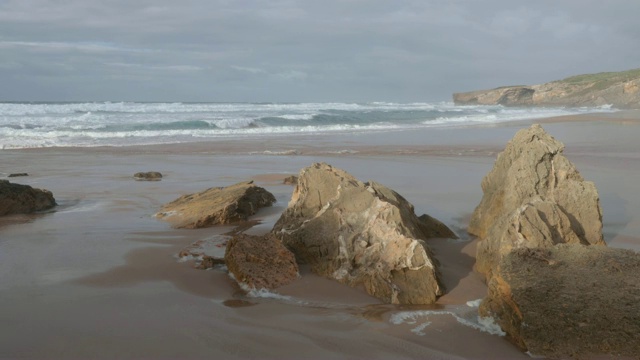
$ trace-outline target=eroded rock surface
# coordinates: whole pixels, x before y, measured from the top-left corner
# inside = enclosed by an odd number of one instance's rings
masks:
[[[36,189],[30,186],[26,185],[12,183],[7,180],[0,180],[0,216],[15,214],[26,214],[49,209],[56,206],[56,202],[51,192],[43,189]]]
[[[244,289],[273,289],[290,283],[299,278],[299,270],[293,254],[283,245],[281,241],[271,234],[263,236],[254,236],[239,234],[228,241],[224,259],[229,271]]]
[[[163,206],[160,212],[156,214],[157,217],[170,222],[176,228],[200,228],[237,222],[245,220],[257,212],[259,208],[270,206],[276,201],[274,196],[266,190],[253,184],[253,180],[236,184],[222,188],[211,188],[202,192],[183,196]]]
[[[499,155],[492,170],[482,181],[483,197],[473,214],[468,229],[469,233],[478,236],[481,240],[478,246],[476,269],[490,278],[491,274],[502,256],[519,247],[548,247],[558,243],[572,243],[604,245],[602,230],[602,214],[597,191],[593,183],[584,180],[573,164],[562,153],[564,145],[545,132],[540,125],[535,124],[528,128],[519,131]]]
[[[314,272],[352,286],[363,285],[368,293],[390,303],[415,304],[431,304],[444,292],[438,278],[437,263],[424,241],[432,237],[455,237],[454,233],[440,222],[430,217],[417,218],[413,206],[396,192],[374,182],[363,183],[344,171],[323,163],[318,163],[301,170],[296,187],[288,207],[274,227],[273,232],[295,254],[297,261],[310,264]]]
[[[480,312],[482,316],[492,316],[515,344],[533,354],[554,358],[583,357],[590,355],[606,354],[636,358],[640,352],[640,254],[629,250],[574,244],[560,244],[546,249],[519,248],[502,257],[499,265],[489,284],[488,297],[481,303]]]

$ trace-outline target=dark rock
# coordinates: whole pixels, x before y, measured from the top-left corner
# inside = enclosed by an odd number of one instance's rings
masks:
[[[162,179],[163,175],[159,172],[155,172],[151,171],[153,172],[139,172],[133,175],[136,180],[153,181],[158,181]]]
[[[49,209],[55,206],[56,202],[51,192],[43,189],[35,189],[30,186],[12,183],[6,180],[0,180],[0,216],[14,214],[26,214]]]
[[[24,177],[29,176],[28,173],[13,173],[8,175],[9,178],[14,177]]]

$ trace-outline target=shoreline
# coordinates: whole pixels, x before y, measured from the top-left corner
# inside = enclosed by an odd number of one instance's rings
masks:
[[[628,112],[530,120],[471,127],[427,129],[421,131],[285,137],[263,141],[251,139],[115,148],[38,148],[3,150],[3,173],[27,172],[30,176],[10,180],[51,190],[62,206],[23,223],[0,225],[0,306],[6,309],[5,325],[0,331],[0,357],[112,357],[197,358],[215,353],[228,358],[280,357],[306,353],[311,358],[341,357],[400,358],[432,357],[451,358],[504,357],[529,358],[504,339],[462,324],[454,315],[473,320],[475,309],[467,304],[486,294],[486,286],[471,268],[475,260],[475,240],[466,233],[467,219],[482,196],[481,181],[493,165],[496,156],[518,129],[539,121],[552,136],[566,144],[565,153],[587,180],[594,181],[602,199],[605,238],[610,246],[640,250],[640,194],[636,191],[640,178],[640,161],[635,140],[640,134],[640,113]],[[455,241],[435,239],[429,241],[441,265],[448,292],[433,306],[405,307],[382,304],[362,291],[304,272],[300,280],[269,295],[245,296],[223,270],[201,271],[174,259],[175,252],[194,241],[228,231],[230,227],[195,230],[175,230],[152,216],[164,204],[182,195],[251,179],[276,195],[276,205],[259,212],[252,219],[261,222],[246,232],[253,234],[268,232],[290,199],[293,187],[281,184],[281,179],[319,161],[325,161],[365,181],[374,180],[394,189],[414,205],[417,214],[427,213],[451,227],[462,239]],[[160,171],[166,177],[156,182],[135,181],[132,177],[136,171]],[[397,324],[390,321],[401,316],[408,317]],[[469,346],[460,347],[462,337]]]

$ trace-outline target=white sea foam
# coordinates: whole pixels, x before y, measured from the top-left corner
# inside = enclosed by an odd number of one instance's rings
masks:
[[[478,308],[480,305],[483,299],[478,299],[474,300],[468,301],[467,300],[466,305],[473,308]]]
[[[2,149],[63,146],[78,147],[143,145],[156,144],[179,143],[223,137],[262,137],[296,134],[353,133],[481,124],[491,124],[505,121],[530,119],[590,112],[615,112],[610,106],[595,108],[507,108],[500,106],[457,106],[450,102],[432,103],[394,103],[390,102],[356,103],[309,103],[287,104],[215,103],[156,103],[106,102],[102,103],[0,103],[0,145]],[[278,118],[290,121],[272,121]]]
[[[493,318],[477,316],[477,313],[460,313],[452,311],[440,310],[424,310],[420,311],[409,311],[401,312],[391,315],[390,322],[397,325],[405,323],[408,324],[417,324],[419,318],[428,318],[435,316],[447,315],[453,317],[461,324],[493,335],[504,336],[505,334],[498,325],[494,322]],[[412,330],[413,332],[422,331],[425,327],[418,326]]]

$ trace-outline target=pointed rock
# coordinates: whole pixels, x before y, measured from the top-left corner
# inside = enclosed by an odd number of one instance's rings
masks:
[[[604,245],[602,230],[602,213],[596,188],[592,182],[585,181],[575,167],[562,153],[564,145],[545,132],[541,125],[535,124],[530,127],[519,131],[498,156],[493,168],[482,181],[483,197],[473,214],[468,228],[468,232],[479,237],[476,269],[490,278],[500,258],[515,248],[526,247],[548,247],[558,243],[574,243]]]
[[[297,184],[288,207],[275,225],[273,231],[294,254],[299,262],[310,264],[313,271],[318,274],[352,286],[363,285],[368,293],[389,303],[408,304],[431,304],[444,292],[438,278],[437,264],[425,242],[428,237],[455,237],[454,233],[437,220],[427,217],[420,219],[415,215],[413,206],[395,191],[374,182],[363,183],[344,171],[323,163],[317,163],[300,171]]]

